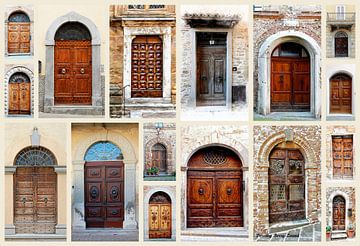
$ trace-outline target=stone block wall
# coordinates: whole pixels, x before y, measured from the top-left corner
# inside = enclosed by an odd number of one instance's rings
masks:
[[[332,30],[331,25],[327,24],[326,27],[326,53],[328,58],[334,58],[335,56],[335,51],[334,40],[335,34],[339,31],[344,31],[348,36],[349,46],[349,50],[348,57],[353,58],[355,58],[355,45],[356,47],[355,38],[355,28],[356,30],[355,23],[354,23],[350,30],[340,29],[333,31]]]

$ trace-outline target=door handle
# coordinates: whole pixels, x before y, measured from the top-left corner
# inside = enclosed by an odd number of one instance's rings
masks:
[[[204,189],[202,188],[201,187],[198,191],[199,196],[200,195],[204,195]]]
[[[22,201],[22,202],[24,206],[26,202],[26,198],[24,196],[21,201]]]
[[[47,205],[48,200],[47,196],[46,198],[45,196],[44,201]]]
[[[217,79],[218,81],[222,82],[223,81],[223,77],[222,76],[218,76]]]
[[[206,81],[207,79],[207,77],[206,76],[202,76],[201,79],[201,80]]]
[[[227,192],[227,195],[231,195],[232,193],[232,189],[230,188],[228,188],[226,192]]]
[[[66,69],[64,68],[62,68],[61,71],[62,74],[65,74],[66,73]]]
[[[83,68],[81,68],[80,71],[81,74],[84,74],[85,73],[85,69]]]
[[[283,83],[284,81],[284,75],[282,73],[280,76],[280,81],[278,82]]]

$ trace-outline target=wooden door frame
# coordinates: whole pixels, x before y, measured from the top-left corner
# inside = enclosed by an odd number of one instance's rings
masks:
[[[327,201],[329,205],[330,217],[329,225],[333,226],[333,199],[337,196],[341,196],[344,198],[345,202],[345,231],[348,227],[349,223],[348,215],[347,214],[349,207],[350,201],[349,197],[346,193],[339,190],[334,192],[333,192],[328,199],[328,201]]]
[[[225,89],[226,91],[225,96],[225,100],[226,106],[196,106],[197,90],[197,76],[196,72],[192,72],[191,82],[190,95],[190,99],[189,103],[192,107],[197,109],[195,110],[206,111],[230,111],[232,103],[232,36],[233,28],[191,28],[190,33],[192,42],[191,43],[191,71],[197,71],[197,53],[196,32],[222,32],[227,33],[226,48],[226,82]]]

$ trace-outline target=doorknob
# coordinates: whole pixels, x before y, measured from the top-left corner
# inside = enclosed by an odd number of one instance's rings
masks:
[[[204,195],[204,189],[202,188],[201,187],[198,191],[199,195]]]
[[[232,190],[233,189],[229,188],[227,190],[227,195],[231,195],[232,194]]]
[[[64,68],[62,68],[61,71],[62,74],[65,74],[66,73],[66,69]]]

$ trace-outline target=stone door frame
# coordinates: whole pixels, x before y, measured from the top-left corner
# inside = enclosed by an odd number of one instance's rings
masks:
[[[190,28],[191,44],[191,59],[190,63],[191,69],[190,71],[191,75],[191,81],[189,81],[190,85],[190,98],[188,103],[190,106],[198,111],[230,111],[232,104],[232,43],[232,36],[233,28]],[[226,97],[225,101],[226,105],[224,106],[196,106],[197,88],[197,75],[196,70],[197,56],[196,33],[198,32],[223,32],[227,33],[226,48],[226,90],[225,97]]]
[[[347,230],[349,222],[348,216],[347,212],[350,206],[350,202],[349,197],[345,192],[339,191],[333,191],[328,199],[329,208],[330,214],[330,221],[328,221],[328,223],[332,228],[333,222],[333,199],[337,196],[342,196],[345,200],[345,230]]]
[[[328,72],[327,75],[326,82],[327,80],[326,94],[326,98],[327,104],[326,108],[327,116],[350,116],[355,117],[355,93],[354,76],[353,72],[348,69],[345,67],[341,68],[341,65],[340,65],[338,70]],[[330,88],[331,78],[338,74],[345,74],[351,77],[352,85],[352,103],[351,107],[352,113],[350,114],[334,114],[330,113]]]
[[[266,115],[271,114],[271,56],[272,52],[279,44],[287,42],[294,42],[303,46],[308,52],[310,56],[310,82],[311,86],[310,99],[310,112],[317,120],[321,115],[321,77],[320,72],[321,62],[320,64],[321,56],[321,49],[317,42],[311,37],[301,32],[291,30],[289,31],[281,31],[268,37],[262,44],[259,50],[258,59],[258,89],[257,110],[259,114]]]
[[[166,149],[166,173],[170,174],[172,173],[171,170],[174,170],[175,172],[175,168],[173,167],[174,163],[173,164],[172,159],[174,154],[170,143],[165,139],[152,138],[144,144],[144,170],[146,169],[146,165],[150,162],[152,161],[151,155],[152,151],[151,151],[153,146],[158,143],[163,145]]]
[[[352,32],[346,29],[342,28],[340,28],[330,33],[331,37],[331,57],[339,59],[343,58],[347,59],[352,57],[350,52],[352,47],[351,48],[351,44]],[[335,54],[335,35],[339,32],[343,32],[347,35],[348,41],[348,56],[344,57],[336,57]]]
[[[55,35],[58,29],[64,24],[68,22],[78,22],[82,24],[87,27],[91,35],[92,57],[92,103],[91,107],[95,108],[102,107],[102,86],[100,66],[101,62],[100,53],[101,42],[100,33],[97,28],[95,24],[89,19],[75,12],[70,12],[67,14],[59,17],[52,22],[47,31],[45,40],[46,54],[46,66],[45,84],[44,107],[44,112],[51,112],[52,108],[56,107],[54,104],[54,61]],[[76,105],[72,105],[71,108],[78,108],[83,106]]]
[[[144,240],[150,240],[149,237],[149,219],[148,221],[149,213],[149,201],[152,195],[158,192],[163,192],[167,194],[170,197],[171,201],[171,220],[172,218],[171,227],[171,240],[176,240],[176,201],[174,191],[173,191],[167,187],[152,187],[144,196]]]
[[[125,26],[123,30],[124,34],[124,46],[123,55],[124,53],[123,62],[124,63],[123,70],[123,86],[130,87],[125,89],[125,100],[126,104],[132,104],[136,105],[143,104],[150,104],[152,105],[160,103],[171,103],[171,45],[172,41],[171,32],[171,27],[129,27]],[[133,39],[139,35],[157,35],[162,39],[163,47],[163,90],[161,98],[131,98],[131,67],[132,43]]]
[[[16,73],[23,73],[27,75],[29,77],[30,81],[30,89],[31,87],[30,96],[30,116],[34,116],[34,75],[32,71],[28,68],[24,66],[13,66],[6,72],[5,77],[5,82],[4,91],[5,91],[4,98],[4,102],[5,115],[8,117],[18,117],[18,115],[10,115],[8,114],[9,106],[9,81],[12,75]],[[28,115],[21,115],[23,117]]]
[[[84,140],[75,147],[72,164],[73,171],[72,206],[72,228],[75,230],[86,230],[85,213],[85,201],[84,178],[84,172],[85,162],[84,158],[87,150],[95,143],[101,141],[108,141],[113,143],[122,151],[124,158],[122,161],[124,162],[124,213],[123,230],[136,230],[138,226],[136,215],[137,206],[136,208],[136,168],[137,160],[134,148],[131,143],[126,138],[119,134],[115,133],[108,134],[106,133],[95,133]]]

